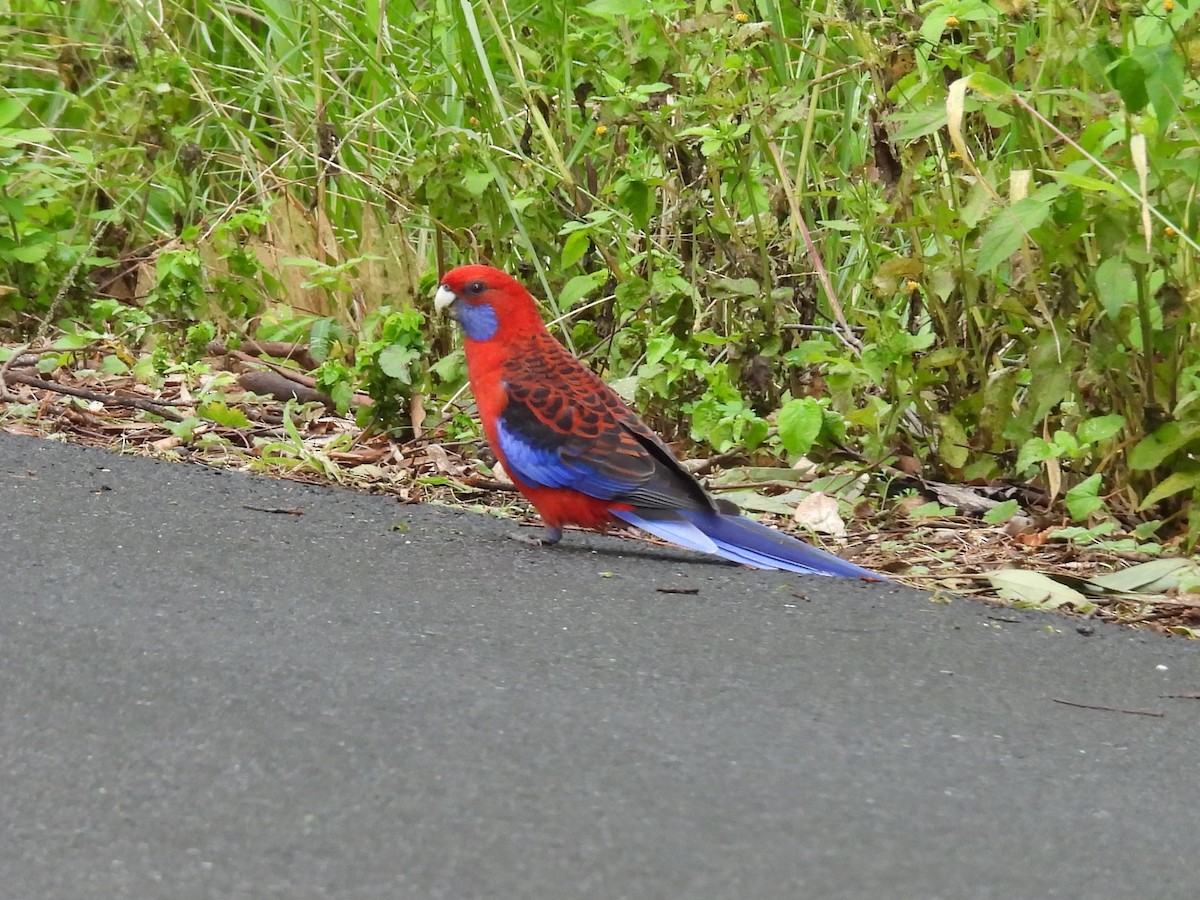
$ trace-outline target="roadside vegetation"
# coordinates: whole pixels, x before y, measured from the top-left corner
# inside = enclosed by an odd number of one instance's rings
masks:
[[[478,446],[452,327],[429,317],[438,270],[483,260],[517,274],[543,302],[554,332],[625,394],[649,421],[753,510],[788,515],[816,486],[879,536],[868,549],[900,575],[951,577],[1016,563],[1054,569],[1191,551],[1200,535],[1200,244],[1200,39],[1192,0],[964,0],[922,3],[629,0],[553,3],[524,0],[237,0],[11,0],[0,24],[0,365],[0,428],[82,430],[124,446],[394,487],[406,496],[478,496],[495,483]],[[1071,597],[1033,599],[993,581],[987,588],[1023,602],[1083,607]],[[1170,607],[1171,625],[1189,634],[1198,604]],[[1133,601],[1117,617],[1158,615]],[[1167,590],[1200,582],[1189,568]]]

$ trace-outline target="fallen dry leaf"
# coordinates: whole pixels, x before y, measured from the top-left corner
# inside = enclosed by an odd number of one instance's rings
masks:
[[[847,534],[845,523],[838,512],[838,501],[820,492],[814,492],[797,504],[792,515],[793,521],[807,527],[816,532],[827,534],[837,537],[843,537]]]

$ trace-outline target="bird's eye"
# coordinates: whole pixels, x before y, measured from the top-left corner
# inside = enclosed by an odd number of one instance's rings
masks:
[[[486,289],[486,286],[483,281],[477,280],[468,284],[466,288],[466,292],[473,295],[478,295],[484,293]]]

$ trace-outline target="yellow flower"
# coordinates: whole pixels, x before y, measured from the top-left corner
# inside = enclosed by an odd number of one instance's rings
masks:
[[[1169,13],[1173,11],[1175,5],[1174,0],[1163,0],[1163,4],[1162,7],[1165,12]]]
[[[1175,237],[1177,233],[1175,229],[1169,225],[1164,228],[1164,236],[1169,239]]]
[[[603,136],[608,130],[606,126],[602,124],[598,124],[595,128],[594,132],[596,136]]]
[[[955,16],[948,16],[945,21],[945,26],[950,29],[959,25],[959,19]]]
[[[734,16],[735,20],[740,24],[744,24],[748,22],[749,18],[748,14],[743,12],[739,12]]]
[[[906,281],[906,289],[911,292],[919,290],[919,283],[911,278]]]

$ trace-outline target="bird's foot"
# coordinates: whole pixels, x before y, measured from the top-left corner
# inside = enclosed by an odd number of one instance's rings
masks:
[[[547,526],[542,535],[532,535],[524,533],[518,533],[510,535],[511,539],[515,540],[521,543],[539,547],[556,545],[561,539],[564,531],[559,527],[551,527]]]

